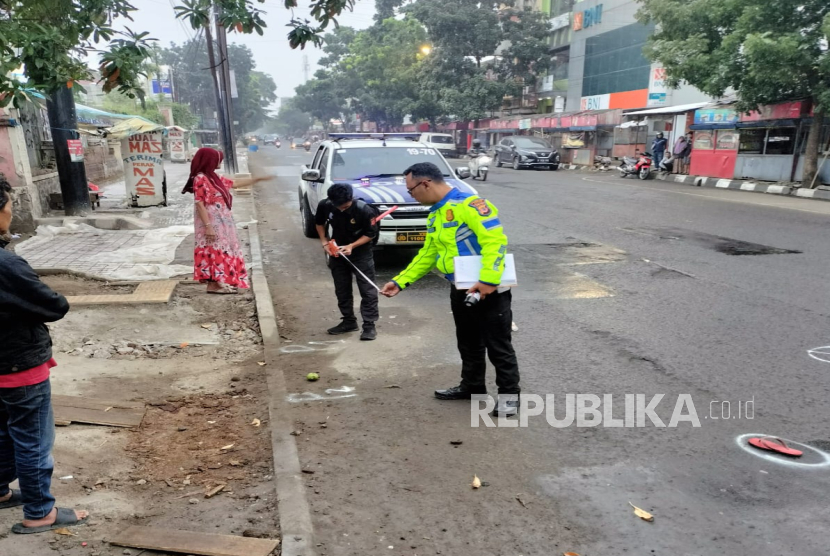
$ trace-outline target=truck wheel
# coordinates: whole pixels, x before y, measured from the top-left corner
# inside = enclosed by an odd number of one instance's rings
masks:
[[[303,195],[301,203],[301,207],[302,227],[305,237],[310,238],[318,238],[314,216],[311,212],[308,201],[307,196]]]

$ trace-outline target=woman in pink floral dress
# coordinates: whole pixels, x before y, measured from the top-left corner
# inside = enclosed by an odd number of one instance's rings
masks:
[[[207,284],[207,293],[220,294],[236,293],[235,288],[248,288],[248,277],[244,259],[237,236],[236,227],[231,211],[233,202],[231,191],[234,182],[215,173],[222,159],[221,153],[211,148],[200,148],[191,162],[191,172],[183,193],[193,193],[195,197],[195,232],[194,279]]]

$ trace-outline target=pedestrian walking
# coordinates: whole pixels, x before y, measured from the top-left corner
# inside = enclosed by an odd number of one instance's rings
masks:
[[[320,201],[316,213],[316,230],[325,250],[330,239],[334,240],[342,256],[329,256],[328,263],[334,282],[335,292],[342,317],[341,323],[327,330],[329,334],[338,335],[359,330],[354,310],[353,285],[353,276],[356,281],[361,298],[360,310],[364,328],[359,339],[366,341],[375,340],[377,336],[376,323],[379,317],[378,302],[378,291],[374,285],[375,271],[372,249],[377,237],[377,230],[373,220],[377,215],[376,210],[362,200],[354,200],[352,185],[336,182],[327,190],[327,198]],[[331,238],[327,234],[327,229],[330,225],[332,230]]]
[[[207,284],[207,294],[232,294],[237,292],[236,288],[249,288],[248,277],[243,254],[239,244],[236,228],[232,213],[233,198],[231,191],[234,182],[224,177],[220,177],[216,172],[223,159],[222,152],[209,148],[199,148],[191,162],[190,176],[182,192],[195,194],[195,215],[194,280]]]
[[[44,284],[25,260],[5,250],[12,218],[11,186],[0,176],[0,510],[23,505],[23,521],[13,526],[12,532],[22,534],[36,533],[84,523],[89,515],[86,511],[55,507],[55,499],[50,490],[54,461],[51,454],[55,437],[54,421],[51,400],[50,369],[57,365],[52,356],[52,343],[46,323],[62,319],[69,310],[67,300]],[[17,479],[20,489],[12,490],[9,485]]]
[[[471,399],[472,395],[486,394],[485,377],[487,355],[495,368],[498,397],[494,414],[515,415],[518,411],[520,388],[519,368],[512,342],[512,295],[509,288],[500,288],[508,242],[496,207],[484,198],[458,190],[445,182],[441,170],[432,163],[418,163],[405,170],[406,188],[421,205],[431,205],[425,244],[406,268],[383,287],[381,294],[393,297],[435,268],[452,283],[454,274],[454,256],[482,255],[482,266],[478,282],[467,290],[450,287],[450,301],[456,329],[457,346],[462,360],[461,380],[458,386],[435,391],[435,397],[444,400]],[[465,302],[467,295],[476,292],[480,295],[480,301],[469,306]]]
[[[652,149],[651,151],[654,158],[654,165],[658,168],[660,168],[660,164],[664,156],[664,154],[667,148],[667,141],[664,137],[664,135],[662,132],[658,132],[652,144]]]

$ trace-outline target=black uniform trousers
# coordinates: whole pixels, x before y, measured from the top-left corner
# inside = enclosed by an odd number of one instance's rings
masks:
[[[457,342],[462,361],[461,386],[474,393],[485,393],[486,354],[495,368],[498,394],[520,394],[520,379],[517,359],[512,344],[512,292],[494,293],[487,296],[472,307],[468,307],[463,303],[468,292],[451,287],[451,306],[456,328]]]
[[[353,285],[353,274],[356,281],[361,298],[360,310],[364,325],[373,324],[379,319],[378,302],[378,291],[356,272],[352,266],[341,256],[339,257],[329,257],[329,264],[334,282],[337,300],[344,322],[356,323],[354,308]],[[375,278],[375,267],[371,248],[353,253],[348,259],[363,273],[374,282]]]

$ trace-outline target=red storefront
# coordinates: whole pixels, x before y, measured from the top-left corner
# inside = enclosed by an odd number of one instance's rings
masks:
[[[690,128],[693,132],[693,149],[691,155],[690,175],[695,175],[730,179],[734,176],[735,163],[737,158],[739,137],[737,129],[738,115],[732,108],[703,108],[695,111],[694,123]]]

